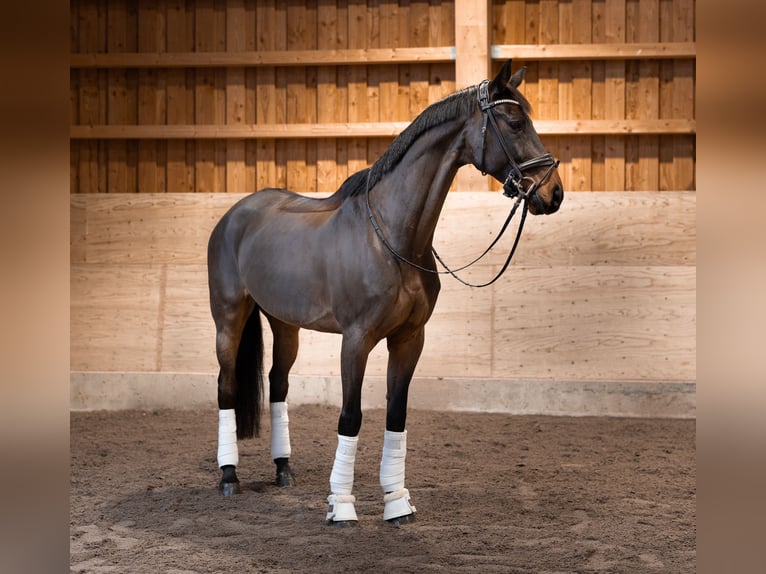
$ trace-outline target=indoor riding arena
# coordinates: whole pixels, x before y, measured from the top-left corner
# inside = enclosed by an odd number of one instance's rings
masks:
[[[139,1],[73,0],[70,4],[70,211],[71,217],[70,572],[83,573],[343,572],[688,573],[696,572],[696,75],[695,0],[269,0],[173,0]],[[392,491],[382,487],[388,447],[393,339],[380,340],[369,353],[360,400],[364,416],[352,469],[353,495],[329,495],[341,454],[341,423],[347,415],[347,335],[301,328],[297,358],[289,374],[290,485],[276,485],[273,439],[277,432],[269,376],[276,337],[263,319],[265,393],[259,437],[234,441],[239,492],[226,497],[222,489],[223,404],[218,386],[221,335],[213,319],[208,283],[208,241],[217,222],[241,198],[263,188],[284,188],[323,202],[353,174],[374,166],[414,119],[455,92],[472,95],[486,78],[491,89],[512,89],[502,78],[510,59],[512,72],[527,67],[518,89],[532,106],[528,115],[550,160],[549,181],[560,179],[564,200],[541,216],[531,208],[507,272],[488,287],[468,287],[445,273],[409,390],[406,442],[399,465],[413,511],[404,525],[384,520]],[[507,96],[501,101],[471,100],[471,116],[450,147],[485,159],[462,167],[445,183],[429,240],[451,268],[467,266],[493,242],[515,203],[531,204],[540,181],[509,199],[504,182],[481,171],[509,145],[508,166],[525,167],[511,118],[527,109]],[[457,274],[467,283],[486,284],[503,269],[520,225],[521,208],[487,256]],[[366,190],[369,214],[358,210],[373,250],[404,276],[421,273],[385,250],[369,204],[383,197],[370,188],[369,170]],[[332,522],[330,510],[353,499],[358,520]],[[305,273],[305,255],[286,252],[291,277]],[[347,265],[329,241],[323,252],[335,267]],[[396,221],[379,217],[382,233],[393,237]],[[428,166],[446,165],[458,155],[449,150]],[[312,286],[332,280],[316,274]]]

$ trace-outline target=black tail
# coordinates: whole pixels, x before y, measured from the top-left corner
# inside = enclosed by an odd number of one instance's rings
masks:
[[[240,439],[258,436],[260,429],[260,419],[263,395],[263,356],[264,350],[261,320],[259,310],[256,306],[247,320],[239,345],[236,361],[236,402],[235,406],[237,430],[237,437]]]

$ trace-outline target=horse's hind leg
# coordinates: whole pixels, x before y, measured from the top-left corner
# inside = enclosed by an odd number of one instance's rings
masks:
[[[291,452],[288,411],[286,399],[289,388],[289,372],[296,360],[299,343],[299,329],[267,315],[273,334],[273,364],[269,373],[270,393],[270,409],[272,436],[271,441],[271,454],[276,466],[276,485],[281,486],[295,485],[295,481],[289,462]]]
[[[238,459],[236,408],[237,404],[237,379],[236,372],[238,351],[248,319],[253,312],[258,313],[252,298],[243,297],[235,303],[213,305],[213,313],[216,326],[216,353],[219,364],[218,389],[217,395],[219,411],[219,424],[217,462],[222,471],[222,476],[219,487],[224,497],[241,492],[236,471]]]

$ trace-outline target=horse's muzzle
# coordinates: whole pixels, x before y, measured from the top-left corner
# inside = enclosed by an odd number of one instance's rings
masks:
[[[537,190],[529,197],[529,210],[533,215],[548,214],[555,213],[560,208],[564,195],[562,187],[560,185],[556,184],[551,191],[550,199],[547,202],[543,200],[539,194],[539,190]]]

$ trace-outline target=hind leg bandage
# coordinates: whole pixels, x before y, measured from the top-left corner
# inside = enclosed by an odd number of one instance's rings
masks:
[[[290,438],[289,433],[289,421],[287,403],[285,402],[270,403],[271,429],[271,453],[273,461],[280,458],[289,458],[291,454]]]
[[[218,444],[217,459],[219,467],[230,465],[237,466],[238,462],[238,454],[236,424],[236,417],[234,409],[223,409],[219,411],[219,421]]]

